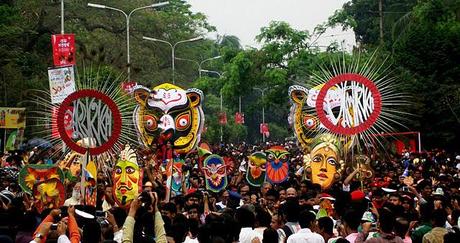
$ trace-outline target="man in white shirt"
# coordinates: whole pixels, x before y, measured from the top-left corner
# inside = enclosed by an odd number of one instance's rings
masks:
[[[287,243],[325,243],[324,239],[323,238],[320,234],[312,232],[310,229],[313,225],[315,221],[316,216],[312,212],[305,210],[300,213],[299,219],[299,223],[301,227],[301,229],[296,233],[295,233],[288,237]]]
[[[263,236],[258,232],[253,229],[255,224],[255,215],[251,210],[244,206],[243,206],[239,208],[238,207],[236,214],[236,219],[238,223],[242,226],[239,236],[239,243],[243,243],[262,242]]]

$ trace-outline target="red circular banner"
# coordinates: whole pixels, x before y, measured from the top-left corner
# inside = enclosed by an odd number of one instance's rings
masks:
[[[344,73],[336,76],[329,80],[321,89],[317,98],[316,103],[316,110],[318,117],[323,125],[332,132],[337,134],[348,135],[353,135],[364,131],[370,128],[377,120],[381,112],[382,106],[381,95],[376,85],[372,81],[365,77],[359,74],[353,73]],[[339,121],[336,126],[328,119],[324,110],[324,101],[326,97],[328,90],[339,83],[351,81],[364,85],[372,94],[374,105],[372,112],[367,119],[357,126],[347,127],[343,127]]]
[[[99,91],[95,90],[87,89],[83,89],[75,92],[66,97],[58,109],[57,122],[58,129],[60,136],[67,146],[77,153],[83,154],[86,152],[87,148],[81,146],[76,143],[73,139],[69,137],[66,131],[65,124],[65,112],[70,109],[73,102],[82,98],[94,98],[102,101],[110,110],[112,114],[113,121],[113,125],[112,132],[108,140],[101,145],[93,148],[89,148],[89,153],[92,155],[97,155],[107,151],[112,148],[119,138],[121,133],[121,125],[122,127],[121,115],[117,106],[113,100],[105,94]]]

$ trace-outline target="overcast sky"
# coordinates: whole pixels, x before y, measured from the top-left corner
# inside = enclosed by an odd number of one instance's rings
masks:
[[[192,6],[192,11],[204,13],[208,18],[208,22],[212,25],[216,26],[218,35],[235,35],[239,38],[243,46],[259,47],[254,37],[260,33],[260,28],[266,26],[272,21],[283,21],[287,22],[294,28],[300,30],[308,30],[312,32],[315,26],[326,21],[329,17],[347,1],[343,0],[187,0]],[[350,50],[354,43],[354,33],[350,30],[345,32],[340,28],[327,31],[318,41],[318,45],[326,45],[336,39],[340,41],[345,40],[345,48]],[[215,37],[217,33],[211,33],[210,36]]]

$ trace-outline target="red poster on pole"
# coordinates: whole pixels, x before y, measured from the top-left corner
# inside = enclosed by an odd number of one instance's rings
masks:
[[[236,112],[235,115],[235,123],[238,124],[244,124],[244,113]]]
[[[265,137],[269,137],[270,133],[269,132],[269,127],[268,123],[261,123],[260,126],[260,133],[264,135]]]
[[[219,115],[219,124],[222,125],[226,125],[227,123],[227,117],[225,112],[220,112]]]
[[[75,57],[75,34],[55,34],[57,35],[52,35],[52,39],[53,57],[54,66],[63,66],[74,65],[76,64]]]

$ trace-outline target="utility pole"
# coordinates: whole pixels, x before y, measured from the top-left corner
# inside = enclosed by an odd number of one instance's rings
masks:
[[[379,0],[379,19],[380,35],[380,44],[383,45],[384,43],[383,26],[383,0]]]

